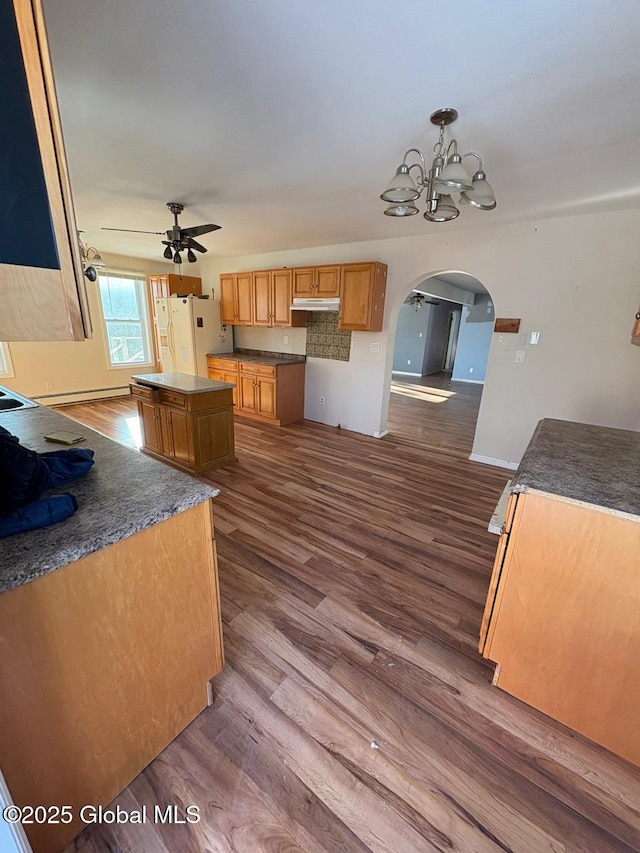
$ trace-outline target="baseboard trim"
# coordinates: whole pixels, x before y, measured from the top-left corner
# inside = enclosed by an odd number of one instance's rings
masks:
[[[374,437],[378,439],[385,437],[389,433],[388,429],[384,429],[386,430],[378,431],[374,431],[373,436]]]
[[[472,384],[484,384],[485,380],[480,380],[457,378],[452,377],[451,380],[452,381],[456,382],[460,382]]]
[[[404,371],[393,370],[391,374],[402,375],[407,376],[422,377],[421,373],[410,372]]]
[[[517,470],[519,463],[512,462],[495,458],[472,453],[469,457],[470,461],[472,461],[512,470]]]

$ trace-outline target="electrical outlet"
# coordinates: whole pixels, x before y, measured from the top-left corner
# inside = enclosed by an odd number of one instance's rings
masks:
[[[287,345],[289,344],[289,337],[288,335],[284,335],[284,344]]]
[[[45,390],[50,391],[54,390],[54,383],[50,380],[45,382]]]
[[[407,360],[407,365],[410,366],[411,364],[411,360]]]
[[[324,396],[320,396],[319,401],[320,404],[324,405],[325,403],[325,398]]]
[[[515,362],[518,363],[524,363],[526,356],[526,350],[517,350],[515,356]]]
[[[373,353],[380,353],[381,349],[381,345],[379,342],[375,342],[370,344],[370,351]]]
[[[419,338],[422,338],[423,336],[423,332],[419,332]]]
[[[472,367],[469,368],[469,372],[471,375],[474,371],[474,368]]]
[[[356,340],[352,340],[351,343],[351,350],[353,351],[357,351],[358,347],[357,341]]]

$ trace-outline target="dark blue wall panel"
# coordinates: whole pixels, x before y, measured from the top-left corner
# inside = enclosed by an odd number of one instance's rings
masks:
[[[34,121],[12,0],[0,0],[0,263],[54,269],[60,266]]]

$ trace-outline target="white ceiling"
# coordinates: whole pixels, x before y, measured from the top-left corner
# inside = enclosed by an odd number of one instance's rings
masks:
[[[171,199],[188,205],[181,224],[218,223],[223,229],[201,239],[212,254],[227,255],[418,234],[535,217],[582,213],[640,204],[640,1],[631,0],[538,0],[526,4],[505,0],[434,2],[430,0],[193,0],[44,0],[79,226],[100,250],[144,257],[161,257],[159,237],[100,232],[101,225],[163,231],[171,222],[164,204]],[[479,151],[498,198],[498,209],[485,213],[465,208],[456,222],[446,225],[427,223],[420,215],[407,219],[385,218],[379,195],[409,146],[419,146],[429,155],[437,135],[428,114],[442,106],[455,106],[461,115],[454,127],[461,149]]]

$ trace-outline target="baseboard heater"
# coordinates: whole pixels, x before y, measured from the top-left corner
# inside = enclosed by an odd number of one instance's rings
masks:
[[[61,392],[33,396],[31,399],[38,401],[52,398],[78,396],[109,392],[121,392],[122,395],[129,395],[129,385],[128,385],[102,388],[89,389],[78,391],[59,391]]]

